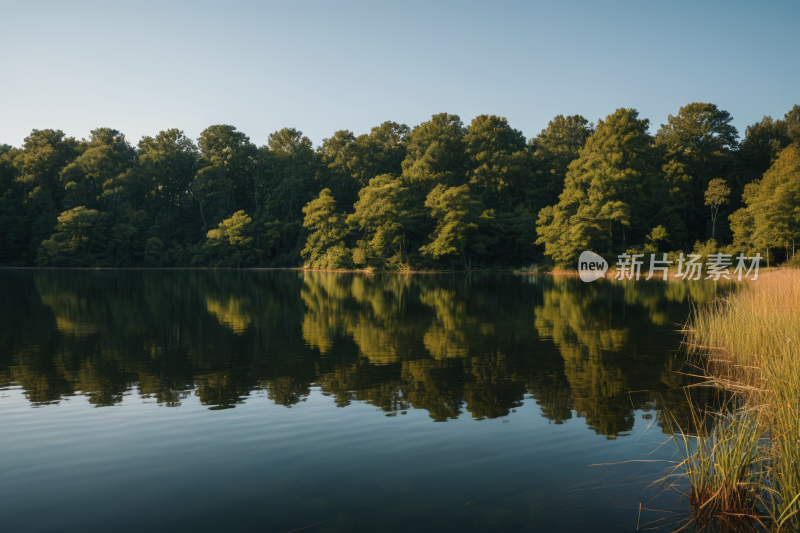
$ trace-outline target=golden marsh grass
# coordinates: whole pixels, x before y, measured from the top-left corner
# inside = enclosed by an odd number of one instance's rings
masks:
[[[800,271],[785,269],[762,274],[757,280],[743,282],[745,288],[713,303],[697,309],[687,332],[687,344],[714,384],[741,394],[759,415],[759,425],[768,431],[772,442],[771,467],[769,473],[770,485],[776,492],[776,497],[770,504],[773,516],[791,527],[800,527],[800,503],[797,497],[800,493],[800,390]]]

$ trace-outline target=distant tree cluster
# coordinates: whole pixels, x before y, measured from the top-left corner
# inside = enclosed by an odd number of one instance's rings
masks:
[[[514,267],[536,263],[571,266],[584,249],[610,256],[627,251],[758,251],[774,259],[793,260],[800,233],[800,105],[778,120],[768,117],[747,128],[742,142],[729,113],[712,104],[691,103],[651,135],[648,122],[633,109],[620,109],[594,125],[581,116],[556,116],[540,134],[529,141],[504,118],[481,114],[466,127],[458,116],[441,113],[414,128],[388,121],[358,137],[348,130],[337,131],[317,148],[298,130],[287,127],[270,135],[266,146],[258,147],[233,126],[217,125],[204,129],[196,143],[177,128],[142,138],[134,148],[120,131],[102,127],[80,142],[58,130],[34,130],[19,148],[0,144],[0,264],[65,267],[242,267],[305,266],[310,268],[403,270]]]

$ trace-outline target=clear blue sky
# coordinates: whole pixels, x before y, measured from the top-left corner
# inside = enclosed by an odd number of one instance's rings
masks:
[[[781,118],[800,98],[800,71],[797,60],[800,2],[726,2],[469,2],[463,1],[321,2],[78,2],[1,2],[0,142],[19,146],[31,129],[55,128],[82,139],[96,126],[120,129],[131,142],[174,126],[195,139],[207,125],[232,124],[261,146],[269,133],[286,126],[300,128],[317,145],[336,130],[347,129],[359,134],[388,119],[414,126],[440,111],[458,114],[466,124],[481,113],[501,115],[530,139],[556,114],[581,114],[593,122],[620,107],[632,107],[651,120],[651,132],[689,101],[711,102],[730,112],[742,136],[745,128],[765,115]]]

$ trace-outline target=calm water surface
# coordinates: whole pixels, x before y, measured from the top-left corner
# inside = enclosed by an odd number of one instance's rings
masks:
[[[270,271],[4,271],[0,272],[0,521],[5,531],[260,531],[264,532],[437,531],[636,531],[637,520],[670,530],[687,505],[651,483],[669,462],[642,462],[589,466],[626,460],[673,460],[661,412],[666,405],[679,419],[686,414],[677,328],[688,318],[691,305],[714,299],[714,284],[600,281],[587,285],[574,278],[504,274],[416,275],[356,275]]]

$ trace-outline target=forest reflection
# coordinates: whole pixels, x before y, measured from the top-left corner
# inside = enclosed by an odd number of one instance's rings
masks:
[[[657,414],[666,401],[677,414],[685,400],[676,326],[687,318],[691,304],[707,303],[728,287],[702,282],[597,282],[588,285],[569,277],[500,274],[372,275],[284,271],[33,271],[7,270],[0,273],[6,296],[0,332],[0,387],[16,381],[33,406],[45,406],[81,393],[96,407],[117,404],[131,389],[163,406],[175,407],[192,394],[211,409],[232,408],[262,390],[271,401],[289,407],[305,400],[316,386],[341,408],[355,402],[369,402],[391,415],[411,409],[425,409],[436,422],[468,415],[476,419],[503,417],[526,402],[535,402],[545,417],[558,425],[577,415],[597,434],[612,438],[628,433],[634,426],[634,409],[654,409]]]

